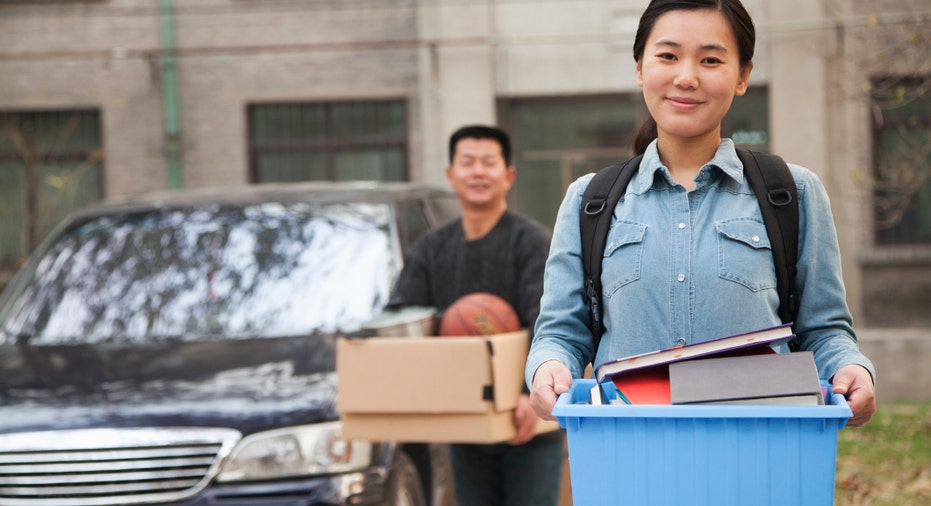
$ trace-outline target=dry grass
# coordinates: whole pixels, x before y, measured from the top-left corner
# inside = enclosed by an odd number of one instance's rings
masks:
[[[931,402],[918,403],[903,403],[880,406],[870,423],[861,428],[847,428],[839,432],[835,498],[835,504],[845,506],[925,506],[931,504]]]

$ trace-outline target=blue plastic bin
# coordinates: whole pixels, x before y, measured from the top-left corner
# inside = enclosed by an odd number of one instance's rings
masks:
[[[712,405],[589,405],[589,392],[595,380],[574,380],[571,390],[559,398],[552,412],[567,431],[570,474],[573,504],[577,506],[609,505],[734,506],[785,505],[833,505],[837,434],[852,414],[843,396],[829,395],[824,406]]]

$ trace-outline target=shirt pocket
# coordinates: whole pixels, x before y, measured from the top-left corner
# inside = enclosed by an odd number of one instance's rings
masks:
[[[758,291],[775,288],[776,284],[775,270],[771,244],[764,224],[754,219],[744,218],[716,222],[718,242],[719,276],[724,279],[738,283],[753,291]]]
[[[609,230],[604,253],[602,278],[603,292],[608,297],[625,285],[640,279],[644,237],[647,226],[643,224],[626,221],[618,221],[613,224]]]

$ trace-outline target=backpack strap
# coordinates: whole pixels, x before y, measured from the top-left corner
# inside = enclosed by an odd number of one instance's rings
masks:
[[[634,173],[638,170],[642,156],[637,156],[627,161],[607,167],[597,172],[590,182],[583,194],[580,213],[581,247],[586,289],[591,317],[591,330],[594,342],[593,349],[596,353],[603,333],[602,308],[601,296],[602,292],[601,281],[602,263],[606,241],[615,206],[625,191]]]
[[[799,301],[795,282],[798,246],[799,211],[796,184],[785,161],[779,156],[750,151],[745,149],[737,149],[737,154],[744,166],[744,172],[750,185],[757,197],[771,245],[777,280],[777,289],[780,301],[779,314],[783,323],[795,323]],[[799,344],[796,339],[789,343],[791,351],[797,351]]]

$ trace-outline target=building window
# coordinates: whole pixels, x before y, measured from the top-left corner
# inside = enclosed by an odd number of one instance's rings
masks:
[[[931,244],[931,134],[931,98],[928,91],[931,87],[931,76],[903,78],[877,78],[872,80],[871,88],[874,149],[873,182],[875,233],[877,243],[881,245],[904,244]]]
[[[753,150],[765,152],[769,152],[769,121],[768,106],[769,94],[766,86],[748,88],[747,92],[742,97],[735,97],[730,109],[722,122],[722,136],[731,138],[737,146]]]
[[[101,199],[103,194],[103,155],[99,112],[90,110],[74,111],[0,112],[0,269],[14,269],[60,220],[71,211]]]
[[[576,97],[508,99],[499,103],[500,122],[512,135],[515,165],[518,170],[517,182],[510,198],[515,208],[549,226],[554,224],[559,205],[570,183],[581,176],[627,159],[633,155],[632,146],[634,135],[648,114],[640,92],[621,95],[604,95]],[[722,125],[722,134],[732,138],[740,146],[763,151],[768,150],[768,89],[757,86],[735,100]]]
[[[408,179],[407,113],[405,103],[400,100],[384,101],[262,104],[251,105],[248,109],[251,181],[258,182],[372,180],[401,181]]]
[[[512,137],[512,162],[517,168],[517,180],[510,196],[511,204],[522,213],[552,228],[560,204],[569,184],[580,176],[628,158],[632,155],[631,146],[634,133],[647,112],[638,93],[627,95],[602,95],[570,97],[525,98],[503,100],[498,103],[499,123],[508,130]]]

